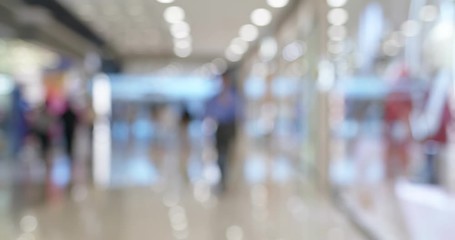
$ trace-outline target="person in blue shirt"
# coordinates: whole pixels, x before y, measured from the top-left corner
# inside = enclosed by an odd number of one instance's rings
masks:
[[[216,144],[215,144],[218,155],[217,163],[219,167],[221,176],[220,183],[220,187],[223,192],[227,186],[227,178],[230,159],[230,155],[235,136],[237,115],[238,99],[237,93],[227,73],[226,73],[221,76],[222,84],[220,92],[208,101],[206,108],[206,117],[214,120],[217,124],[217,129],[215,134]]]

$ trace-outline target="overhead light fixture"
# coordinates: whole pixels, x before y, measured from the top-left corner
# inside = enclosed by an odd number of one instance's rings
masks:
[[[341,41],[345,39],[347,35],[347,31],[345,26],[343,25],[336,26],[334,25],[328,29],[328,35],[331,40],[336,41]]]
[[[274,8],[282,8],[288,5],[289,1],[290,0],[267,0],[268,5]]]
[[[304,42],[296,41],[285,46],[283,49],[282,56],[283,54],[283,59],[289,62],[292,62],[296,60],[305,54],[307,47],[305,43]]]
[[[233,62],[237,62],[241,60],[242,56],[243,55],[241,55],[234,53],[228,48],[225,52],[225,56],[228,61]]]
[[[239,35],[241,39],[248,42],[252,42],[256,40],[257,39],[259,35],[259,31],[257,27],[256,26],[251,24],[246,24],[248,25],[245,25],[240,28]]]
[[[347,0],[327,0],[327,4],[331,7],[337,8],[342,7],[347,3]]]
[[[170,30],[172,36],[179,39],[186,38],[190,36],[190,26],[185,22],[178,22],[180,23],[175,23],[171,25]]]
[[[185,14],[184,10],[180,7],[174,6],[170,6],[172,7],[168,7],[164,12],[164,17],[167,22],[172,24],[175,23],[182,22],[185,18]]]
[[[270,11],[266,9],[262,8],[261,8],[254,10],[251,14],[250,18],[251,18],[252,23],[258,26],[266,26],[270,24],[272,20],[272,15]]]
[[[328,22],[333,25],[337,25],[337,26],[346,24],[349,18],[349,14],[348,13],[345,9],[341,8],[337,8],[330,10],[327,17],[328,18]]]
[[[418,35],[420,31],[421,27],[419,23],[417,21],[413,20],[408,20],[402,24],[401,29],[404,36],[409,37],[414,37]]]
[[[420,19],[425,22],[432,22],[436,20],[439,14],[439,11],[437,6],[431,5],[427,5],[421,8],[419,15]]]
[[[229,47],[232,52],[239,55],[243,55],[248,49],[248,43],[243,40],[240,38],[236,38],[232,40],[230,47]]]
[[[272,60],[276,55],[278,51],[278,46],[276,40],[272,37],[268,37],[263,40],[262,40],[260,48],[259,53],[261,60],[262,60],[266,62]]]
[[[345,46],[343,42],[330,42],[327,44],[327,48],[329,52],[335,55],[338,55],[343,53],[345,49]]]
[[[175,55],[181,58],[185,58],[191,55],[192,51],[192,48],[191,47],[187,48],[182,48],[174,47],[174,51]]]
[[[157,0],[157,2],[165,4],[173,3],[175,0]]]
[[[190,37],[190,33],[188,32],[175,32],[177,33],[172,33],[172,36],[177,39],[184,39]]]
[[[184,49],[191,48],[191,40],[189,39],[178,39],[174,40],[174,46],[177,48]]]

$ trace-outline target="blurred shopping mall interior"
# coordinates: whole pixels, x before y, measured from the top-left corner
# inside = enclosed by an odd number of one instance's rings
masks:
[[[136,239],[181,240],[455,240],[455,135],[452,115],[455,109],[455,0],[92,0],[0,0],[0,240],[131,240]]]

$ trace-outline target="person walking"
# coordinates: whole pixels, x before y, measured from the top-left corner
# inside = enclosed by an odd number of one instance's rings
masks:
[[[217,163],[221,174],[220,187],[222,191],[226,190],[230,158],[231,148],[233,144],[236,130],[236,124],[237,102],[238,98],[235,90],[227,73],[226,73],[221,76],[222,84],[220,92],[207,102],[206,117],[214,120],[217,124],[217,129],[215,135],[216,144],[215,144],[218,155]]]
[[[62,115],[61,116],[61,122],[63,126],[63,135],[65,143],[65,151],[67,155],[71,162],[75,161],[74,160],[73,158],[74,152],[74,141],[75,133],[78,122],[78,117],[76,113],[73,108],[72,104],[68,103],[66,108]]]

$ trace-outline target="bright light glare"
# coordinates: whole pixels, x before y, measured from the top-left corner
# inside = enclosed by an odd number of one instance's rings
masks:
[[[95,113],[99,115],[106,115],[110,114],[111,110],[111,85],[108,77],[104,75],[101,75],[96,77],[93,83],[93,105]]]
[[[239,33],[240,38],[244,40],[244,41],[251,42],[255,41],[258,37],[259,33],[259,31],[257,27],[251,24],[248,24],[241,27]]]
[[[189,32],[181,31],[179,32],[171,32],[171,34],[174,38],[179,39],[183,39],[188,38],[190,37],[190,33]]]
[[[192,51],[192,48],[191,47],[187,48],[179,48],[175,47],[174,50],[175,55],[181,58],[185,58],[191,55]]]
[[[191,40],[187,39],[177,39],[174,41],[174,45],[176,48],[183,49],[191,48]]]
[[[274,8],[282,8],[288,5],[289,1],[290,0],[267,0],[268,5]]]
[[[296,41],[289,44],[283,49],[283,59],[289,62],[295,61],[296,60],[305,54],[306,50],[306,45],[305,43]]]
[[[432,5],[427,5],[423,7],[422,8],[420,12],[420,19],[425,22],[432,22],[436,20],[438,16],[439,12],[438,8],[436,6]]]
[[[164,15],[165,20],[169,23],[175,23],[182,22],[185,18],[185,13],[183,9],[179,7],[175,6],[170,6],[172,7],[169,7],[165,10]]]
[[[230,50],[234,53],[240,55],[244,54],[248,49],[248,43],[243,40],[239,38],[234,38],[236,39],[233,39],[230,46]]]
[[[227,60],[233,62],[237,62],[241,60],[242,56],[243,55],[236,54],[234,53],[228,48],[225,53],[225,56]]]
[[[9,94],[14,90],[14,84],[10,79],[3,75],[0,75],[0,82],[3,84],[0,84],[0,95],[4,95]]]
[[[258,26],[266,26],[270,24],[272,20],[272,15],[270,11],[266,9],[262,8],[258,9],[257,9],[252,12],[250,17],[253,24],[257,25]]]
[[[263,61],[269,61],[273,59],[276,55],[278,51],[278,48],[277,43],[275,39],[271,37],[268,37],[263,40],[260,47],[260,56]]]
[[[111,140],[110,123],[107,118],[98,118],[94,124],[94,128],[93,151],[93,168],[94,180],[96,184],[101,187],[107,187],[110,181],[111,155]]]
[[[345,9],[341,8],[336,8],[331,10],[330,10],[327,17],[328,17],[328,22],[333,25],[343,25],[347,22],[349,18],[349,14],[348,13]]]
[[[175,0],[157,0],[157,2],[165,4],[173,3]]]
[[[36,230],[38,225],[38,220],[33,216],[25,216],[21,219],[20,224],[21,230],[25,232],[30,233]]]
[[[331,26],[328,31],[328,35],[331,40],[336,41],[341,41],[345,39],[347,35],[347,31],[345,26],[341,25],[339,26]]]
[[[414,37],[418,35],[420,31],[420,25],[417,21],[411,20],[407,20],[409,21],[404,22],[401,27],[402,29],[403,35],[407,37]]]
[[[345,49],[343,42],[329,42],[327,47],[329,52],[336,55],[341,54],[342,54]]]
[[[190,34],[190,27],[188,23],[184,22],[179,22],[172,24],[170,27],[170,31],[173,37],[178,38],[185,38],[189,36]]]
[[[343,7],[347,2],[347,0],[327,0],[327,4],[331,7],[337,8],[339,7]]]

